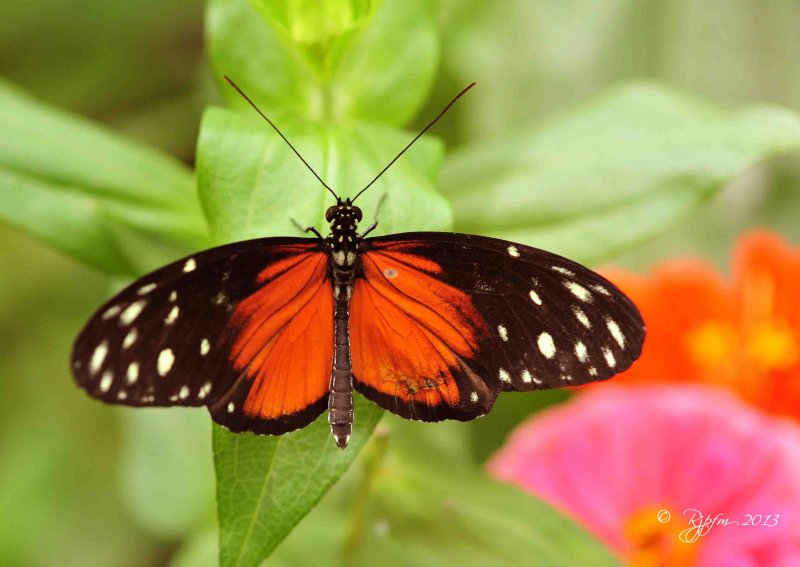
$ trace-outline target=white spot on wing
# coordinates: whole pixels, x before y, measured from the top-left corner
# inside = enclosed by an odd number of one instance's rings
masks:
[[[180,309],[176,304],[171,310],[168,315],[165,319],[165,324],[169,325],[175,322],[178,318]]]
[[[591,327],[591,323],[586,315],[583,310],[576,306],[573,306],[572,310],[578,320],[584,327],[588,329]]]
[[[508,254],[513,257],[519,257],[520,255],[518,250],[516,246],[510,245],[507,249]]]
[[[507,342],[508,340],[508,335],[507,330],[504,325],[502,325],[502,324],[498,326],[498,332],[500,337],[503,342]]]
[[[546,332],[542,332],[539,336],[537,340],[537,344],[539,349],[544,356],[549,359],[554,357],[556,352],[556,348],[552,336]]]
[[[100,368],[107,354],[108,350],[108,345],[107,341],[103,341],[97,346],[93,352],[90,362],[90,372],[95,375]]]
[[[580,341],[575,344],[575,353],[579,361],[582,363],[586,362],[588,356],[588,352],[586,346]]]
[[[188,398],[190,392],[188,387],[184,385],[181,388],[178,395],[179,399],[183,400]]]
[[[590,286],[590,288],[599,293],[606,296],[611,296],[611,292],[607,289],[601,285],[597,284],[594,284]]]
[[[606,317],[606,324],[609,331],[614,339],[622,349],[625,347],[625,337],[617,323],[611,317]]]
[[[511,383],[511,378],[509,374],[505,369],[501,368],[500,367],[499,374],[499,378],[501,382],[507,383]]]
[[[128,348],[137,340],[138,332],[135,327],[128,332],[123,341],[123,350]]]
[[[196,262],[193,258],[189,258],[185,263],[183,267],[183,273],[187,273],[191,272],[195,270],[197,266]]]
[[[203,356],[207,355],[210,350],[210,343],[208,339],[204,338],[203,338],[200,345],[200,352],[201,356]]]
[[[228,414],[229,413],[233,413],[235,406],[233,402],[230,402],[227,407]]]
[[[228,299],[227,295],[223,292],[220,292],[215,295],[213,299],[213,303],[217,305],[221,305],[227,301]]]
[[[535,304],[540,306],[542,305],[542,301],[540,297],[536,291],[532,289],[529,293],[529,295],[531,299]]]
[[[522,381],[525,383],[530,383],[532,380],[532,376],[528,369],[524,369],[522,373]]]
[[[117,397],[119,400],[123,400],[127,399],[127,392],[123,391],[125,390],[120,390],[122,391],[119,391]]]
[[[590,366],[589,371],[590,376],[597,376],[598,374],[598,372],[596,368],[595,367],[591,367]]]
[[[100,390],[104,393],[110,389],[113,379],[113,373],[109,370],[104,373],[102,377],[101,381],[99,385]]]
[[[562,283],[575,296],[582,301],[587,302],[591,302],[592,297],[589,291],[584,287],[573,281],[567,280]]]
[[[616,361],[614,356],[611,350],[607,348],[603,348],[602,352],[606,361],[607,365],[611,368],[615,367]]]
[[[115,316],[120,312],[121,308],[119,305],[115,305],[110,307],[102,314],[102,319],[105,320],[109,319]]]
[[[129,385],[133,384],[138,380],[139,374],[140,366],[138,362],[133,362],[128,365],[127,371],[127,381]]]
[[[551,269],[556,272],[560,273],[567,276],[574,276],[575,274],[574,272],[566,268],[559,266],[554,266],[551,266]]]
[[[470,400],[472,403],[476,403],[480,400],[479,399],[478,393],[473,391],[470,395]]]
[[[170,293],[169,297],[169,301],[173,302],[176,301],[178,296],[177,291],[174,291],[174,290]]]
[[[171,369],[174,363],[175,359],[174,353],[171,349],[167,348],[160,352],[157,360],[157,370],[160,376],[165,376]]]
[[[143,286],[138,289],[137,292],[138,295],[145,295],[149,293],[154,290],[157,286],[158,285],[154,283],[150,283]]]
[[[121,324],[126,326],[131,324],[139,315],[146,304],[146,300],[139,300],[129,305],[120,316],[120,320]]]
[[[207,382],[199,389],[198,393],[198,397],[199,399],[203,399],[210,393],[212,386],[211,382]]]

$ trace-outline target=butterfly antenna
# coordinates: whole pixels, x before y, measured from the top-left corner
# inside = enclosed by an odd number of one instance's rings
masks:
[[[307,168],[328,191],[339,201],[340,199],[336,193],[325,183],[315,171],[276,126],[258,107],[228,76],[224,76],[224,78],[269,124],[292,150]]]
[[[477,84],[473,82],[456,95],[447,105],[426,127],[401,150],[397,156],[388,163],[361,191],[360,190],[350,202],[353,202],[364,192],[378,180],[404,153],[429,129],[454,105],[457,100],[473,87]]]

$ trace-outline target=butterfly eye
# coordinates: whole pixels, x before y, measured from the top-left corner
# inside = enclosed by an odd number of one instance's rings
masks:
[[[331,222],[334,218],[336,214],[337,208],[336,206],[332,206],[327,209],[325,216],[327,222]]]
[[[362,220],[362,213],[361,209],[357,207],[353,207],[353,211],[355,216],[356,221],[359,222]]]

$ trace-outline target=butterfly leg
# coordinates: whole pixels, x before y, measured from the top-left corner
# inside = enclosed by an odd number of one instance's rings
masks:
[[[315,227],[309,227],[305,229],[305,233],[311,232],[317,236],[320,240],[324,240],[324,237],[319,233]]]
[[[311,232],[316,235],[319,239],[324,240],[324,237],[319,233],[315,227],[311,226],[304,229],[294,218],[290,218],[290,220],[297,229],[305,233]]]

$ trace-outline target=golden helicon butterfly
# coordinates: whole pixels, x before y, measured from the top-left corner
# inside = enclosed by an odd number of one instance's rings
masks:
[[[324,237],[311,227],[314,237],[264,238],[233,243],[194,254],[143,276],[105,303],[89,320],[75,342],[71,364],[77,384],[92,396],[108,403],[140,407],[206,406],[214,420],[231,431],[278,435],[306,426],[327,409],[330,427],[337,446],[345,448],[353,430],[353,390],[403,418],[428,421],[473,419],[488,413],[500,391],[526,391],[576,385],[607,379],[629,367],[640,354],[645,335],[643,319],[634,304],[609,281],[580,264],[539,249],[494,238],[458,233],[414,232],[367,238],[377,223],[358,233],[362,211],[353,203],[473,85],[463,90],[354,198],[341,199],[311,168],[278,129],[232,81],[225,79],[265,118],[337,201],[325,213],[331,229]]]

